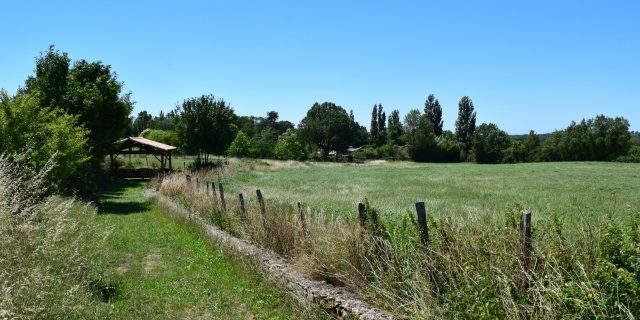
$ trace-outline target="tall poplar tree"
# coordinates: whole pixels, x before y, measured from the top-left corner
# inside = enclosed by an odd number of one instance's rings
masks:
[[[457,139],[463,146],[466,155],[468,155],[472,147],[472,143],[473,137],[476,127],[476,114],[474,110],[473,101],[467,96],[463,96],[459,102],[459,108],[458,117],[455,124],[456,126],[456,130],[455,134]]]
[[[378,105],[374,104],[372,112],[370,128],[370,142],[372,145],[376,145],[379,138],[378,125]]]
[[[378,106],[378,121],[377,125],[378,137],[376,145],[379,146],[383,145],[386,141],[387,132],[386,131],[386,114],[383,110],[383,107],[380,103]]]
[[[425,112],[427,118],[433,125],[434,134],[441,137],[443,130],[442,109],[439,102],[432,93],[430,94],[425,102],[424,112]]]

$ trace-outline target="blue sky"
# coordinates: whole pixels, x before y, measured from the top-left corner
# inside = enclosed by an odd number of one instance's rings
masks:
[[[434,93],[443,106],[445,129],[454,129],[458,100],[465,95],[470,96],[476,107],[478,123],[493,122],[511,134],[526,133],[530,128],[543,133],[566,127],[572,121],[601,114],[627,117],[633,130],[640,130],[640,105],[637,95],[640,91],[640,1],[415,1],[262,1],[174,1],[4,1],[0,6],[0,87],[13,93],[33,71],[35,58],[52,43],[75,59],[99,60],[111,65],[137,102],[134,112],[147,110],[154,114],[169,110],[185,98],[211,93],[227,100],[239,115],[263,115],[270,110],[278,110],[281,118],[297,124],[314,102],[332,101],[348,110],[353,109],[357,120],[368,127],[372,105],[382,103],[388,115],[392,109],[399,109],[402,117],[411,108],[421,108],[428,94]]]

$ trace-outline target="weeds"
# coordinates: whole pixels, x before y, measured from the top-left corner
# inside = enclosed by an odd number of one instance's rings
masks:
[[[291,260],[297,269],[311,277],[349,288],[382,308],[413,318],[445,317],[450,318],[507,318],[512,319],[545,318],[608,318],[631,319],[640,313],[640,228],[637,222],[625,226],[613,211],[609,220],[579,220],[570,226],[559,216],[534,221],[533,252],[530,270],[524,270],[519,257],[518,221],[524,206],[516,204],[501,215],[483,214],[466,223],[446,217],[436,218],[429,216],[429,239],[427,247],[422,244],[418,227],[412,213],[394,216],[381,216],[366,203],[363,229],[355,212],[349,216],[318,210],[305,209],[307,231],[292,205],[269,201],[265,216],[260,213],[257,202],[246,196],[248,220],[242,220],[237,198],[227,195],[227,211],[222,212],[213,196],[187,183],[182,175],[173,175],[162,181],[161,192],[180,201],[198,214],[235,235],[270,249]],[[219,171],[195,173],[200,180],[226,178],[230,169],[216,169]],[[530,285],[525,288],[520,285],[523,273]],[[572,228],[570,236],[565,230]]]
[[[11,158],[0,156],[0,248],[0,318],[65,318],[87,314],[93,303],[97,302],[94,287],[97,268],[93,259],[95,248],[106,233],[95,228],[92,222],[95,215],[95,209],[89,205],[77,202],[73,199],[50,196],[46,196],[46,185],[45,178],[53,165],[51,161],[37,173],[26,175],[16,168],[20,163],[20,156]]]

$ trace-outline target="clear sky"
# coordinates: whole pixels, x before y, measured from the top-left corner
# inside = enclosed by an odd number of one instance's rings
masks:
[[[297,124],[314,102],[330,101],[354,111],[357,121],[368,127],[372,105],[382,103],[388,115],[392,109],[399,109],[402,117],[412,108],[421,108],[428,94],[434,93],[442,104],[445,129],[454,129],[458,100],[465,95],[470,96],[476,108],[478,123],[493,122],[511,134],[526,133],[530,128],[542,133],[566,127],[570,121],[601,114],[627,117],[633,130],[640,130],[640,1],[414,1],[225,1],[21,1],[0,2],[0,87],[13,93],[33,71],[35,58],[51,44],[70,55],[71,59],[99,60],[111,65],[137,102],[134,113],[144,110],[156,114],[161,110],[168,111],[185,98],[211,93],[227,100],[239,115],[265,115],[268,110],[278,110],[281,118]]]

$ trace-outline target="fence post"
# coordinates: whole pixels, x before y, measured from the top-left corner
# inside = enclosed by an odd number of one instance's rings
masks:
[[[211,181],[212,196],[215,198],[217,196],[216,191],[215,181],[213,181],[212,183]]]
[[[415,204],[418,222],[421,233],[421,239],[423,244],[427,249],[429,240],[428,237],[428,228],[426,216],[426,210],[425,203],[423,202],[416,202]]]
[[[210,191],[210,182],[206,181],[205,180],[206,190],[206,194],[208,195]]]
[[[200,189],[200,183],[199,178],[196,178],[196,189],[199,193]]]
[[[222,183],[218,183],[219,187],[221,203],[221,207],[223,212],[226,212],[226,205],[224,195],[224,191]]]
[[[299,214],[299,217],[302,225],[303,231],[306,237],[308,234],[308,230],[305,217],[304,210],[304,209],[301,202],[297,202],[297,206]]]
[[[264,215],[266,212],[265,204],[264,199],[262,193],[260,189],[257,189],[256,192],[258,199],[261,212]]]
[[[360,225],[363,229],[365,226],[365,210],[366,212],[365,204],[361,202],[359,203],[358,204],[358,216],[360,224]]]
[[[531,262],[532,244],[531,239],[532,235],[531,216],[532,216],[531,212],[528,210],[521,214],[519,229],[520,255],[520,261],[522,266],[521,279],[521,284],[523,289],[527,289],[530,285],[530,280],[529,274],[531,266]]]
[[[239,196],[239,200],[241,211],[243,221],[246,222],[248,219],[245,207],[245,203],[242,192],[241,194],[240,192]]]

